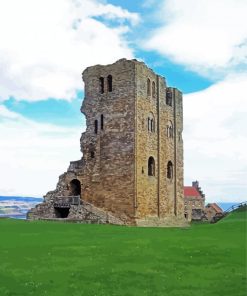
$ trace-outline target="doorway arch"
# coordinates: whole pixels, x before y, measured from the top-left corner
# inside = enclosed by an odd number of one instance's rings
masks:
[[[72,196],[76,196],[81,195],[81,184],[79,180],[77,179],[72,179],[74,180],[70,181],[70,195]]]

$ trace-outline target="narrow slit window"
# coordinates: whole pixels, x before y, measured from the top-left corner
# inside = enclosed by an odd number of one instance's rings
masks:
[[[167,125],[167,137],[169,138],[173,138],[174,134],[173,124],[170,120]]]
[[[155,95],[155,83],[153,80],[152,85],[152,96],[154,99]]]
[[[155,121],[154,117],[152,113],[150,113],[147,119],[148,121],[148,131],[154,133],[155,131]]]
[[[104,79],[105,78],[101,77],[99,79],[100,93],[103,94],[104,92]]]
[[[170,106],[172,106],[173,102],[171,101],[173,100],[172,95],[172,91],[168,89],[167,88],[166,95],[166,104]]]
[[[104,116],[105,115],[101,114],[101,130],[105,129],[104,128]]]
[[[151,132],[155,132],[155,126],[154,119],[151,119]]]
[[[168,179],[172,179],[173,177],[173,165],[171,161],[169,161],[167,165],[167,177]]]
[[[98,120],[95,120],[94,123],[94,131],[96,135],[98,132]]]
[[[108,92],[112,92],[112,75],[108,75],[107,79],[108,91]]]
[[[151,82],[149,78],[147,80],[147,96],[150,96],[151,92]]]

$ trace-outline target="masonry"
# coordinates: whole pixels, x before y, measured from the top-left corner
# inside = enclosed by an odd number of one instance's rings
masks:
[[[30,211],[28,215],[28,219],[75,219],[88,222],[108,223],[147,226],[152,225],[162,226],[171,225],[176,226],[186,224],[184,216],[183,181],[183,117],[182,94],[178,89],[167,86],[165,78],[156,74],[141,61],[121,59],[114,63],[106,66],[98,65],[86,68],[83,73],[83,80],[85,84],[85,96],[82,104],[81,111],[86,117],[86,131],[82,134],[80,139],[82,156],[80,160],[71,162],[67,171],[60,176],[56,190],[46,193],[44,202]],[[77,197],[79,198],[76,203],[71,201]]]

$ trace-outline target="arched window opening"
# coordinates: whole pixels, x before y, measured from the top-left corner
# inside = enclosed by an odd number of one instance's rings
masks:
[[[70,195],[72,196],[76,196],[81,194],[81,184],[79,180],[77,179],[73,179],[70,183]]]
[[[152,96],[154,99],[155,95],[155,83],[153,80],[152,85]]]
[[[104,116],[105,115],[101,114],[101,130],[105,129],[104,128]]]
[[[155,176],[155,162],[153,157],[149,157],[148,162],[148,175],[151,176]]]
[[[112,92],[112,75],[108,75],[107,80],[108,92]]]
[[[173,138],[174,133],[173,124],[170,120],[167,125],[167,137],[169,138]]]
[[[172,179],[173,177],[173,165],[171,161],[169,161],[167,165],[167,177],[168,179]]]
[[[147,80],[147,96],[150,96],[151,94],[151,82],[149,78]]]
[[[172,91],[169,89],[167,89],[166,92],[166,104],[170,106],[172,106],[173,102],[172,104]]]
[[[100,93],[103,94],[104,92],[104,79],[105,78],[101,77],[99,79]]]
[[[98,120],[95,120],[94,123],[94,131],[96,135],[98,132]]]

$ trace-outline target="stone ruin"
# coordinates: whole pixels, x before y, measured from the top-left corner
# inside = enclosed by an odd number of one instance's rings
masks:
[[[81,112],[86,116],[86,131],[81,135],[80,144],[83,157],[79,160],[71,162],[67,171],[60,176],[55,190],[47,193],[44,197],[44,202],[29,211],[27,217],[32,220],[39,219],[74,221],[85,223],[107,223],[121,225],[154,226],[183,226],[187,223],[184,217],[183,178],[183,115],[182,94],[178,89],[167,86],[165,78],[155,73],[141,61],[121,59],[114,63],[106,66],[98,65],[86,68],[83,73],[83,80],[85,84],[85,96],[82,103]]]

